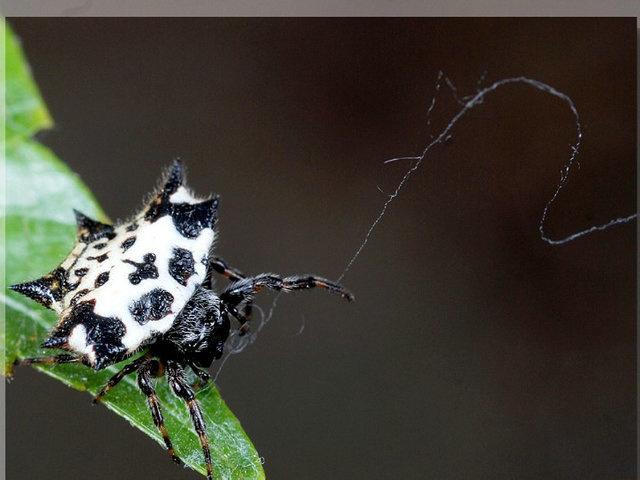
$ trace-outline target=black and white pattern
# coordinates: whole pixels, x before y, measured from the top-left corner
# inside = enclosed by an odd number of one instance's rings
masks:
[[[60,313],[61,319],[59,326],[51,335],[49,345],[64,345],[91,360],[94,366],[104,365],[110,355],[120,355],[122,351],[130,353],[156,336],[170,329],[176,317],[205,278],[206,265],[194,262],[194,258],[202,258],[208,255],[215,238],[214,228],[216,216],[217,199],[198,199],[183,185],[182,170],[174,165],[165,187],[146,208],[129,222],[113,226],[96,221],[79,212],[75,212],[78,226],[78,242],[70,254],[54,272],[37,280],[18,285],[14,288]],[[109,320],[118,327],[109,330],[105,327]]]

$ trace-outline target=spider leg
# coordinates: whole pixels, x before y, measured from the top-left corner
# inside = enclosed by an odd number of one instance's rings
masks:
[[[188,362],[189,366],[198,378],[199,380],[195,386],[196,388],[200,388],[207,385],[211,378],[209,374],[204,370],[196,366],[194,362]]]
[[[39,357],[34,357],[21,359],[17,359],[14,361],[14,365],[31,365],[35,364],[50,365],[58,364],[75,363],[80,362],[82,358],[67,354],[59,354],[59,355]]]
[[[220,274],[232,281],[236,281],[242,279],[247,276],[239,270],[233,267],[228,266],[228,264],[222,259],[218,257],[215,257],[210,264],[213,270],[219,274]]]
[[[240,324],[239,331],[241,336],[245,335],[249,329],[249,325],[248,323],[250,319],[246,315],[248,309],[250,315],[252,311],[252,302],[248,302],[245,306],[243,313],[240,313],[235,305],[229,304],[224,304],[228,312],[237,319]]]
[[[152,381],[152,376],[162,369],[160,363],[156,360],[148,360],[140,366],[138,370],[138,383],[139,387],[146,396],[149,409],[150,409],[154,423],[160,432],[162,436],[168,452],[174,462],[178,464],[182,463],[180,459],[175,455],[172,443],[164,423],[164,419]]]
[[[354,300],[354,296],[342,286],[329,280],[319,277],[309,275],[301,276],[292,276],[283,278],[277,274],[265,273],[256,276],[242,279],[228,286],[220,295],[220,299],[227,304],[235,306],[243,301],[252,299],[253,295],[259,292],[265,287],[277,291],[283,290],[290,291],[314,288],[324,288],[350,301]]]
[[[249,322],[251,318],[253,311],[253,302],[251,299],[246,301],[242,309],[242,313],[240,313],[236,307],[229,304],[225,304],[228,311],[238,320],[240,324],[239,329],[239,336],[244,336],[249,330]]]
[[[183,375],[183,371],[177,363],[173,361],[167,361],[167,372],[169,384],[175,395],[183,399],[187,404],[195,430],[198,436],[204,455],[207,473],[207,479],[212,480],[212,473],[213,469],[211,459],[208,436],[207,437],[206,428],[202,411],[195,397],[195,393],[186,382]]]
[[[92,401],[95,404],[101,401],[102,397],[112,388],[118,384],[124,377],[138,370],[141,364],[148,360],[148,356],[145,355],[126,365],[118,372],[109,379],[108,383],[104,385],[100,391]]]

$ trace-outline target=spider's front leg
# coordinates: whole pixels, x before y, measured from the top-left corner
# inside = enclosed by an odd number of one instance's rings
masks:
[[[222,275],[227,278],[231,281],[236,281],[241,279],[246,278],[246,275],[239,270],[233,267],[228,266],[228,265],[223,259],[219,257],[215,257],[210,264],[213,270],[217,273]]]
[[[314,288],[324,288],[350,301],[354,300],[354,296],[341,285],[321,277],[311,275],[282,277],[271,273],[265,273],[252,277],[245,277],[228,286],[220,295],[221,302],[228,312],[240,321],[240,335],[245,334],[248,329],[248,318],[237,310],[237,306],[245,302],[245,313],[250,310],[253,303],[253,296],[264,288],[285,292]]]
[[[324,288],[331,292],[339,295],[350,302],[355,298],[350,292],[340,285],[327,279],[321,277],[310,275],[282,277],[278,275],[270,273],[264,273],[254,277],[250,277],[242,279],[228,286],[220,295],[220,299],[228,305],[235,306],[244,301],[250,301],[256,293],[260,292],[262,289],[267,288],[277,291],[290,291],[317,288]]]

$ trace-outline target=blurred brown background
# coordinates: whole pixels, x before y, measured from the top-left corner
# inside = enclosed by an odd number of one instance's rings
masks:
[[[536,230],[542,208],[551,195],[575,135],[571,114],[563,102],[525,86],[509,86],[490,96],[459,123],[446,145],[436,148],[393,205],[344,282],[357,296],[352,306],[320,292],[281,297],[275,316],[252,346],[228,360],[217,383],[264,459],[268,478],[501,479],[631,479],[636,477],[636,225],[623,226],[554,248],[541,241]],[[583,120],[585,139],[580,161],[549,219],[549,234],[556,237],[636,211],[636,19],[624,19],[14,19],[9,20],[20,37],[56,127],[38,136],[83,177],[111,217],[126,217],[155,183],[161,168],[178,155],[189,165],[191,185],[199,192],[217,191],[222,197],[219,252],[230,263],[248,272],[315,273],[336,278],[409,164],[382,165],[385,158],[416,154],[460,108],[443,89],[429,127],[426,116],[439,68],[444,70],[463,94],[475,92],[477,79],[486,71],[485,85],[505,76],[524,75],[546,82],[573,97]],[[172,465],[162,448],[104,408],[91,406],[90,397],[26,368],[7,387],[7,478],[197,479],[196,473]]]

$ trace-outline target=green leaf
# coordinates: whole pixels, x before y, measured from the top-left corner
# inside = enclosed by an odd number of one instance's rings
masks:
[[[35,84],[32,79],[29,67],[20,48],[19,41],[6,27],[5,42],[5,59],[2,65],[2,76],[5,80],[5,106],[6,110],[5,117],[6,126],[5,131],[6,139],[8,143],[17,138],[27,138],[43,128],[47,128],[52,125],[52,121]]]
[[[34,83],[17,41],[3,21],[0,26],[5,28],[6,108],[5,113],[6,153],[4,166],[6,173],[6,195],[2,199],[0,220],[6,227],[3,242],[7,257],[1,257],[7,285],[34,279],[51,270],[67,255],[75,240],[75,223],[72,207],[96,218],[105,220],[105,216],[92,195],[79,178],[48,149],[30,138],[33,134],[51,125],[50,117]],[[237,420],[221,398],[215,386],[211,384],[196,393],[203,409],[211,446],[215,477],[227,479],[264,479],[264,474],[259,456]],[[53,312],[10,290],[3,285],[0,301],[5,310],[2,342],[5,374],[11,373],[14,359],[48,354],[38,347],[57,319]],[[177,453],[187,465],[201,473],[205,473],[202,451],[185,404],[171,393],[165,380],[158,380],[157,389],[165,419]],[[137,387],[135,379],[130,376],[109,392],[103,403],[162,445],[162,439],[153,423],[144,397]],[[98,372],[81,365],[38,366],[38,369],[74,388],[96,394],[109,377],[122,367],[123,363]],[[176,468],[167,456],[167,469]]]

